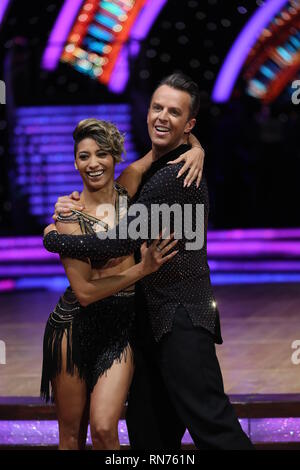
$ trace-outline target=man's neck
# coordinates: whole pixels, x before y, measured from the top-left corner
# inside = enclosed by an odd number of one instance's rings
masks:
[[[152,144],[152,157],[153,161],[157,161],[158,160],[165,155],[179,147],[180,145],[184,144],[188,144],[187,138],[184,138],[179,142],[173,145],[173,146],[168,147],[154,146],[156,145]]]

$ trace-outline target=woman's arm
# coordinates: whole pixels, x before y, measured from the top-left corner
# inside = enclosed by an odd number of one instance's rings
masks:
[[[141,248],[141,261],[137,264],[128,268],[122,272],[104,278],[93,280],[91,278],[92,271],[89,264],[78,260],[68,258],[62,259],[66,274],[70,282],[72,289],[81,305],[85,307],[91,303],[109,296],[113,295],[121,290],[131,286],[144,277],[156,271],[164,264],[175,256],[178,251],[169,252],[176,244],[178,240],[171,241],[172,236],[165,240],[156,239],[148,248],[145,242]],[[160,250],[156,249],[159,243]]]
[[[152,149],[143,157],[134,162],[124,169],[116,181],[121,185],[125,187],[128,193],[131,198],[135,195],[141,183],[143,175],[149,170],[153,161],[152,154]]]
[[[179,177],[189,170],[184,182],[184,186],[190,186],[195,179],[198,187],[199,187],[202,175],[203,165],[205,153],[198,139],[192,134],[190,134],[188,142],[191,146],[191,149],[183,154],[177,159],[172,162],[168,162],[175,164],[184,161],[185,163],[177,175]],[[133,197],[136,193],[141,183],[143,175],[149,170],[153,162],[153,155],[151,150],[143,157],[134,162],[124,169],[116,181],[126,188],[130,197]]]
[[[188,143],[193,147],[191,148],[196,148],[196,147],[200,148],[204,151],[202,146],[201,145],[201,144],[197,138],[196,137],[196,136],[191,133],[189,136],[188,141]]]
[[[132,285],[143,277],[143,274],[141,268],[138,264],[131,267],[121,273],[104,278],[93,280],[91,278],[92,271],[89,264],[75,259],[66,258],[61,260],[70,283],[71,287],[79,302],[84,307],[96,301],[110,296]]]
[[[119,275],[102,278],[98,280],[92,280],[92,269],[88,259],[83,260],[68,258],[61,258],[61,260],[72,289],[81,305],[85,306],[95,301],[109,296],[116,293],[125,288],[130,286],[139,280],[142,272],[141,265],[137,267],[133,266],[134,269],[130,269],[125,271]],[[63,222],[56,222],[55,227],[58,233],[68,235],[81,235],[82,233],[78,223],[67,222],[68,218]]]
[[[196,180],[197,189],[199,188],[202,176],[205,153],[200,143],[196,137],[190,133],[188,142],[192,148],[175,160],[168,162],[168,164],[176,164],[184,161],[184,164],[178,173],[177,178],[181,177],[188,169],[189,171],[184,180],[184,187],[190,187],[192,183]]]

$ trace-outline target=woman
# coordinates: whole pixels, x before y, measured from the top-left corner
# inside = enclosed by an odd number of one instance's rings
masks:
[[[62,260],[70,285],[49,317],[44,334],[43,363],[41,394],[48,401],[50,397],[50,384],[52,389],[52,397],[55,401],[59,425],[59,449],[83,449],[85,445],[88,419],[90,419],[91,435],[94,449],[119,449],[118,424],[133,374],[132,350],[130,345],[134,315],[134,282],[153,272],[176,255],[176,251],[168,252],[178,243],[170,238],[166,240],[155,240],[149,248],[144,244],[141,250],[141,261],[136,265],[132,255],[112,260],[103,266],[92,259],[81,258],[79,252],[77,260],[67,258]],[[80,199],[85,208],[85,212],[73,210],[71,215],[59,216],[56,225],[58,232],[66,234],[94,234],[99,231],[106,231],[114,226],[125,213],[127,193],[125,188],[114,182],[114,165],[121,161],[124,139],[113,124],[95,119],[86,119],[78,124],[73,134],[75,145],[75,167],[79,172],[83,181],[83,190]]]

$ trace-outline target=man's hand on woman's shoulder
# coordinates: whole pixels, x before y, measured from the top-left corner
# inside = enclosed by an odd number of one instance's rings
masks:
[[[57,220],[57,216],[60,214],[69,215],[71,215],[71,211],[74,210],[82,211],[84,209],[84,205],[83,204],[80,200],[80,195],[78,191],[74,191],[73,193],[68,196],[62,196],[58,198],[56,203],[55,206],[55,212],[53,216],[51,217],[55,220]]]

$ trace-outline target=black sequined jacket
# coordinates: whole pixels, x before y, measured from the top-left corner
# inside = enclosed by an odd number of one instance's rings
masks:
[[[213,334],[216,343],[222,343],[218,310],[211,286],[209,268],[207,262],[207,252],[206,237],[209,205],[207,185],[203,177],[199,189],[194,182],[188,189],[183,187],[183,177],[176,179],[177,174],[183,163],[167,165],[167,161],[174,160],[188,149],[188,145],[181,145],[175,149],[154,162],[144,177],[138,196],[129,210],[128,215],[121,220],[114,233],[107,232],[108,236],[105,240],[92,235],[81,236],[61,235],[54,231],[48,233],[44,240],[44,246],[49,251],[58,253],[62,256],[77,258],[90,258],[104,262],[111,258],[128,255],[138,249],[144,241],[141,237],[134,239],[127,234],[127,229],[138,214],[131,215],[131,211],[135,204],[141,204],[147,208],[148,216],[143,216],[139,218],[141,228],[147,225],[151,228],[151,205],[155,204],[180,205],[182,209],[186,203],[192,205],[192,230],[203,231],[204,243],[200,250],[187,250],[185,244],[193,240],[187,240],[184,232],[176,247],[179,251],[171,261],[163,265],[158,271],[147,276],[138,283],[144,302],[141,308],[147,308],[155,340],[159,341],[165,333],[171,331],[176,308],[180,305],[185,307],[194,326],[202,326]],[[196,226],[196,212],[195,208],[197,204],[204,205],[204,227]],[[152,233],[149,228],[149,239]]]

